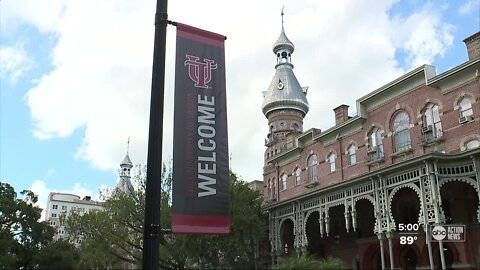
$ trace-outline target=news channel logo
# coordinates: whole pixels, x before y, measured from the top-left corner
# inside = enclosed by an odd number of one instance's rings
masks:
[[[442,226],[438,225],[434,227],[432,231],[432,236],[435,240],[440,241],[445,239],[446,237],[446,229]]]
[[[451,224],[447,225],[435,225],[431,231],[432,241],[458,242],[464,242],[466,237],[466,229],[465,225],[456,225]]]

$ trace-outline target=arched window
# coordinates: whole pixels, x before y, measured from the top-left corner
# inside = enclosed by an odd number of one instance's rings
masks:
[[[472,116],[473,115],[473,111],[471,102],[471,98],[467,96],[465,96],[460,100],[458,104],[459,108],[460,117]]]
[[[347,152],[347,157],[348,163],[349,165],[353,165],[356,164],[356,146],[353,144],[352,144],[348,147]]]
[[[317,170],[317,165],[318,163],[317,156],[314,154],[310,156],[307,161],[308,167],[308,175],[307,182],[310,183],[311,183],[317,180],[318,179]]]
[[[329,154],[327,158],[328,165],[329,169],[329,172],[334,172],[335,170],[335,161],[336,157],[335,152],[334,154],[333,152]]]
[[[294,171],[294,185],[296,186],[300,184],[301,180],[301,170],[299,166],[297,166]]]
[[[300,128],[298,124],[297,123],[293,123],[292,126],[293,131],[296,132],[300,132]]]
[[[287,175],[288,174],[284,173],[281,175],[280,188],[282,190],[286,190],[287,180]]]
[[[422,131],[426,139],[438,138],[442,136],[443,135],[441,121],[439,111],[439,107],[437,104],[429,103],[425,108],[425,109],[422,116],[423,122]]]
[[[480,147],[480,140],[476,139],[472,139],[474,140],[471,140],[465,143],[465,149],[468,150],[469,150]]]
[[[271,183],[271,199],[275,199],[276,197],[276,181],[275,177],[273,177]]]
[[[406,150],[411,148],[411,141],[410,132],[409,125],[410,127],[409,116],[405,111],[401,111],[395,115],[393,120],[392,127],[394,135],[394,140],[395,152]]]
[[[368,152],[368,158],[370,161],[380,159],[384,157],[383,144],[383,142],[381,136],[381,129],[380,129],[376,127],[371,130],[371,131],[368,136],[368,141],[369,145]]]
[[[272,184],[271,179],[268,179],[267,182],[267,198],[271,199],[272,197]]]

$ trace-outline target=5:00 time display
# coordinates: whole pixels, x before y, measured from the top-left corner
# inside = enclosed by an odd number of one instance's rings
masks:
[[[409,224],[411,223],[406,224],[400,223],[398,226],[399,233],[402,234],[416,234],[420,227],[419,224]],[[415,235],[403,235],[401,236],[400,237],[400,244],[405,245],[409,245],[413,244],[413,242],[419,238]]]
[[[398,226],[399,231],[418,231],[419,229],[419,224],[406,224],[400,223]]]

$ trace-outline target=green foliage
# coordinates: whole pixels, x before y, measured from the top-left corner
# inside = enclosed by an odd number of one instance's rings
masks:
[[[58,241],[51,242],[44,247],[42,249],[35,259],[37,263],[37,269],[73,269],[77,268],[78,264],[79,254],[73,245],[67,241],[63,240],[56,240]]]
[[[303,270],[304,269],[321,270],[330,269],[334,270],[339,269],[346,269],[343,263],[340,259],[330,257],[326,259],[318,259],[312,256],[302,256],[298,257],[294,255],[289,257],[280,258],[279,263],[276,269],[288,269],[295,270],[299,269]]]
[[[241,269],[254,268],[255,246],[265,235],[264,219],[261,208],[262,202],[261,194],[257,191],[251,190],[246,183],[238,179],[236,175],[231,172],[230,177],[231,209],[231,233],[225,236],[213,235],[175,235],[172,240],[166,242],[161,248],[161,256],[162,262],[173,269],[194,268],[203,269],[207,268],[212,269]]]
[[[189,269],[194,268],[201,269],[210,268],[225,269],[254,268],[254,254],[255,246],[265,235],[265,218],[261,211],[262,199],[260,192],[251,190],[246,183],[240,180],[232,172],[230,176],[231,208],[231,234],[226,236],[208,235],[161,235],[160,262],[161,269]],[[66,229],[71,240],[82,239],[79,246],[80,256],[79,263],[81,268],[125,268],[133,264],[141,268],[143,227],[145,202],[145,189],[146,169],[143,165],[134,176],[132,182],[136,183],[137,189],[129,195],[115,191],[108,195],[104,211],[92,211],[83,215],[74,212],[70,214],[66,221]],[[172,173],[171,166],[164,166],[162,178],[161,209],[161,223],[162,229],[171,229],[171,205]]]
[[[132,181],[138,187],[129,194],[114,190],[107,194],[103,194],[106,198],[104,205],[104,210],[91,211],[82,215],[81,213],[75,212],[70,213],[66,220],[66,230],[69,234],[68,238],[72,241],[80,240],[78,248],[80,252],[80,266],[83,268],[126,268],[135,265],[141,268],[142,252],[143,222],[144,222],[146,166],[137,166]],[[170,219],[169,215],[170,211],[168,202],[169,198],[167,184],[171,186],[171,170],[164,166],[163,170],[162,197],[162,214],[161,218],[162,226],[166,226]]]
[[[60,263],[70,261],[69,265],[74,266],[75,253],[72,248],[66,248],[65,243],[52,242],[54,232],[54,228],[50,226],[45,221],[39,222],[42,210],[34,205],[37,201],[37,197],[33,192],[26,190],[22,191],[23,198],[18,198],[17,194],[12,186],[7,183],[0,182],[0,269],[6,269],[21,268],[25,269],[32,268],[37,268],[43,266],[51,268],[54,263]],[[69,256],[72,260],[68,260]]]

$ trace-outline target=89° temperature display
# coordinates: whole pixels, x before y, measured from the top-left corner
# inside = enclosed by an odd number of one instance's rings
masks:
[[[403,245],[410,245],[414,243],[414,241],[418,239],[417,234],[420,227],[419,224],[409,224],[411,223],[406,224],[400,223],[398,226],[398,228],[400,236],[400,244]]]

